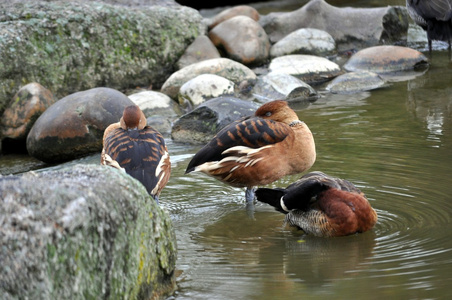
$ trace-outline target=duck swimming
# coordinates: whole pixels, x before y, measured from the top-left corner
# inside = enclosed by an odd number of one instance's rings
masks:
[[[329,237],[344,236],[367,231],[373,228],[377,221],[377,214],[363,193],[350,182],[346,180],[332,177],[320,172],[310,172],[297,181],[293,183],[286,188],[280,189],[274,189],[260,188],[256,190],[256,194],[257,200],[269,204],[282,213],[286,214],[286,222],[301,229],[308,234],[324,237]]]
[[[282,100],[276,100],[264,104],[256,110],[255,115],[240,119],[226,126],[217,133],[209,143],[196,153],[188,165],[186,173],[199,171],[211,176],[225,183],[235,187],[246,187],[246,199],[248,203],[254,201],[254,191],[256,186],[269,184],[287,175],[297,174],[306,171],[314,164],[316,157],[315,145],[312,133],[306,124],[300,120],[295,112],[289,107],[287,102]]]
[[[121,169],[131,176],[140,181],[145,187],[150,195],[158,202],[160,193],[169,180],[171,171],[171,166],[170,157],[162,135],[156,130],[147,125],[146,119],[139,107],[135,105],[131,105],[126,107],[119,122],[110,125],[105,129],[103,139],[103,148],[101,156],[101,164],[110,166]]]

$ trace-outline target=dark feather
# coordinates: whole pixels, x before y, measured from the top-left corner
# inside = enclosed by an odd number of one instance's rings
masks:
[[[285,194],[286,190],[277,188],[276,189],[264,188],[260,188],[255,191],[255,194],[258,201],[266,203],[272,206],[278,211],[286,214],[287,212],[281,207],[280,200]]]

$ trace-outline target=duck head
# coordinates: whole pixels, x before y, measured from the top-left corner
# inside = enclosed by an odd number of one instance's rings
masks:
[[[124,110],[123,115],[120,120],[120,127],[125,130],[140,130],[144,128],[147,124],[146,118],[141,110],[138,106],[134,105],[129,105],[131,106],[127,106]]]
[[[264,104],[256,110],[255,115],[257,117],[274,120],[274,121],[281,122],[285,123],[289,125],[295,121],[299,121],[297,114],[289,107],[287,101],[281,100],[276,100]]]

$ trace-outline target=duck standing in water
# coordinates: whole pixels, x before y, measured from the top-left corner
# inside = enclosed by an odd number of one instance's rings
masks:
[[[171,166],[169,154],[162,135],[157,131],[147,125],[146,119],[139,107],[135,105],[125,107],[120,122],[112,124],[106,128],[103,138],[103,148],[101,156],[101,164],[111,166],[123,170],[128,174],[141,182],[145,187],[150,195],[158,202],[159,196],[162,190],[169,180],[171,171]]]
[[[286,214],[286,222],[293,226],[298,227],[308,234],[316,236],[327,237],[344,236],[367,231],[374,227],[377,221],[377,214],[363,193],[351,183],[346,180],[331,177],[321,172],[312,172],[305,175],[297,181],[284,189],[271,189],[261,188],[256,191],[257,200],[271,205],[277,210]]]
[[[276,100],[267,103],[258,108],[253,116],[242,118],[226,126],[217,133],[210,142],[197,152],[188,165],[186,172],[200,171],[234,187],[246,187],[246,197],[247,203],[252,203],[255,197],[254,192],[256,186],[269,184],[287,175],[297,174],[306,171],[314,164],[316,157],[315,145],[312,133],[306,124],[299,120],[298,116],[288,105],[286,101]]]

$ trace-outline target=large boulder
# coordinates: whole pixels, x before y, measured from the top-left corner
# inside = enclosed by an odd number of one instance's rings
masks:
[[[48,163],[55,163],[69,160],[81,157],[102,150],[102,138],[105,129],[111,124],[119,121],[126,106],[134,104],[127,96],[118,91],[108,88],[95,88],[89,90],[72,94],[58,101],[47,109],[36,121],[33,126],[28,135],[26,143],[27,149],[30,155],[38,159]]]
[[[347,7],[341,8],[330,5],[325,0],[312,0],[298,10],[286,12],[271,13],[260,18],[259,22],[265,30],[269,37],[272,43],[279,41],[290,33],[301,28],[314,28],[326,31],[334,38],[339,51],[354,49],[360,49],[380,44],[384,44],[400,42],[406,42],[409,20],[408,14],[405,7],[391,6],[372,8],[357,8]]]
[[[21,176],[0,176],[0,226],[2,230],[0,237],[0,299],[156,299],[172,293],[175,288],[176,238],[170,218],[149,196],[142,184],[125,173],[110,167],[97,165],[76,165],[66,169],[36,173],[26,173]]]
[[[189,44],[200,34],[206,32],[206,25],[202,23],[202,16],[195,10],[184,6],[174,7],[151,6],[144,9],[136,9],[90,1],[83,2],[65,1],[48,2],[44,1],[29,1],[17,3],[3,0],[0,6],[0,76],[0,114],[4,109],[6,103],[24,83],[38,82],[53,92],[56,97],[60,98],[72,93],[100,86],[106,86],[120,90],[151,85],[158,88],[175,69],[177,61]]]

